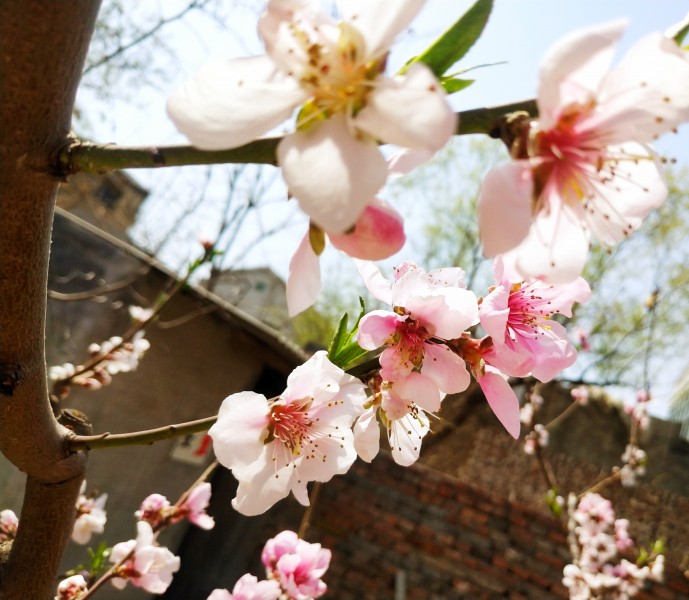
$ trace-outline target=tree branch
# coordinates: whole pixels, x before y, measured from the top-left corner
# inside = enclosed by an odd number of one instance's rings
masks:
[[[259,139],[237,148],[211,151],[200,150],[192,146],[122,147],[110,144],[102,145],[84,141],[75,138],[58,153],[52,170],[62,178],[78,172],[93,173],[100,173],[129,168],[156,168],[178,166],[233,163],[238,164],[276,164],[276,148],[281,139],[273,137]],[[495,129],[498,119],[506,114],[524,110],[534,117],[538,114],[535,100],[527,100],[495,107],[475,109],[458,113],[459,119],[456,135],[479,134],[490,135]]]
[[[66,453],[64,443],[69,431],[55,421],[48,397],[44,345],[48,259],[57,180],[49,176],[52,160],[67,140],[76,91],[100,2],[96,0],[66,0],[58,3],[39,0],[7,0],[0,3],[0,80],[4,91],[0,111],[0,129],[4,138],[0,150],[0,366],[5,373],[9,364],[15,374],[10,392],[0,391],[0,451],[28,476],[19,528],[0,584],[0,600],[52,600],[59,562],[72,529],[76,501],[85,470],[85,455]]]
[[[129,433],[117,434],[106,433],[90,436],[73,435],[67,442],[68,450],[72,452],[112,447],[140,445],[149,445],[155,442],[200,432],[207,431],[217,420],[218,415],[184,423],[170,425],[153,429]]]

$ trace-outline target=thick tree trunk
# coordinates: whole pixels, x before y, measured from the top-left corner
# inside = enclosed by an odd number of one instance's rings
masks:
[[[96,0],[0,0],[0,451],[27,475],[26,493],[17,537],[1,577],[0,600],[48,600],[53,597],[57,568],[74,519],[74,505],[85,466],[85,456],[66,453],[64,441],[66,430],[55,421],[48,398],[44,349],[47,271],[54,200],[58,182],[50,173],[50,165],[68,135],[76,90],[100,1]]]

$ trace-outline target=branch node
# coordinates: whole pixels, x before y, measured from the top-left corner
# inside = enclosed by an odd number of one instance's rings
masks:
[[[7,396],[13,396],[15,388],[21,383],[24,378],[24,374],[20,365],[14,364],[0,364],[0,395]]]
[[[77,435],[92,435],[92,423],[86,414],[76,409],[70,408],[65,408],[62,411],[57,420],[62,425]]]

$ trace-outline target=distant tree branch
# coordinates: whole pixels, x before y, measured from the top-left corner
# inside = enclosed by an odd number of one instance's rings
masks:
[[[100,296],[117,291],[130,285],[139,278],[146,274],[150,269],[149,265],[130,275],[116,282],[110,283],[81,292],[63,293],[48,289],[48,297],[55,300],[68,301],[85,300]]]
[[[107,63],[121,54],[141,43],[154,35],[165,26],[171,23],[179,20],[192,10],[203,7],[208,1],[193,0],[188,6],[178,13],[170,17],[161,19],[150,29],[144,32],[129,42],[121,45],[111,52],[103,56],[94,62],[88,65],[84,70],[85,75]]]
[[[198,149],[192,146],[122,147],[110,144],[97,144],[73,138],[70,144],[63,148],[57,157],[54,166],[55,174],[63,178],[78,172],[93,173],[103,173],[128,168],[156,168],[178,166],[234,163],[239,164],[276,164],[276,149],[281,137],[258,139],[238,148],[211,151]],[[495,129],[498,121],[503,115],[523,110],[533,116],[537,115],[536,100],[527,100],[494,107],[475,109],[458,113],[459,120],[456,135],[481,134],[490,135]]]

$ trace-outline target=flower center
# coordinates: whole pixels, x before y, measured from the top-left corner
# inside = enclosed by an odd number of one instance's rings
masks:
[[[298,129],[305,129],[315,122],[329,118],[338,113],[344,113],[349,117],[356,115],[365,105],[366,97],[373,86],[373,82],[384,69],[384,61],[366,61],[364,40],[356,28],[345,22],[339,24],[339,33],[337,44],[330,47],[318,42],[310,43],[305,42],[309,68],[300,80],[301,85],[313,96],[300,110],[297,120]]]
[[[417,321],[409,317],[405,320],[397,321],[395,333],[388,339],[388,344],[396,347],[396,351],[400,362],[408,366],[410,370],[414,368],[420,368],[423,362],[424,354],[424,343],[430,336],[424,327]],[[397,306],[395,310],[397,313]]]
[[[308,413],[308,409],[312,401],[311,397],[300,401],[273,405],[270,415],[269,434],[267,442],[277,439],[295,455],[300,455],[302,444],[308,441],[310,432],[313,422]]]
[[[551,308],[552,302],[548,297],[541,296],[531,285],[513,284],[508,301],[509,313],[506,327],[512,340],[519,335],[534,338],[544,334],[543,329],[550,329],[548,322],[558,311]]]

